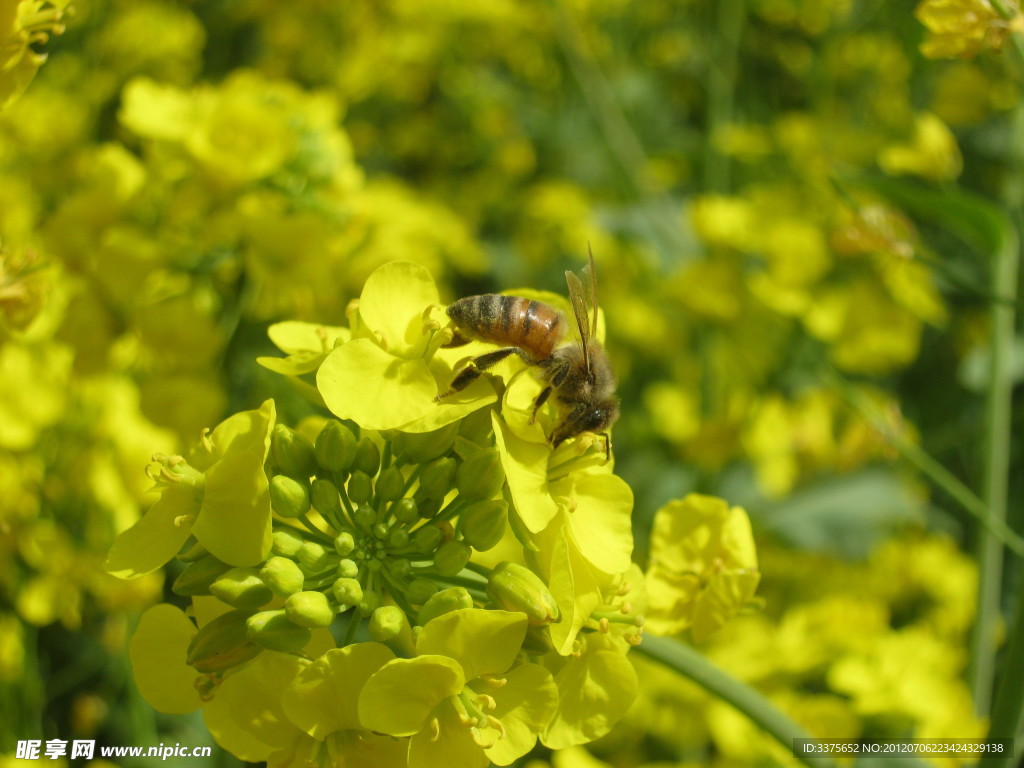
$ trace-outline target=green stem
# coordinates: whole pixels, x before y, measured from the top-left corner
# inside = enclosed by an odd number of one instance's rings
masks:
[[[642,643],[633,651],[641,653],[684,676],[737,709],[788,749],[792,749],[794,738],[812,738],[797,724],[759,692],[720,669],[691,647],[674,640],[645,635]],[[799,761],[812,768],[832,768],[836,764],[830,759],[821,757],[799,756]]]
[[[991,369],[986,398],[985,446],[982,497],[988,509],[990,521],[1005,524],[1009,484],[1013,380],[1012,361],[1014,342],[1019,254],[1017,228],[1024,192],[1024,146],[1017,137],[1010,150],[1010,162],[1003,197],[1012,214],[1009,235],[992,256],[990,294],[1005,300],[990,302]],[[986,531],[977,531],[976,550],[979,572],[977,612],[970,639],[971,659],[968,675],[977,714],[984,717],[990,712],[1001,611],[1000,603],[1003,568],[1003,546],[1000,540]],[[1013,118],[1011,136],[1024,129],[1024,108],[1018,107]]]
[[[1024,557],[1024,540],[1003,521],[993,518],[987,505],[954,475],[920,447],[891,428],[870,402],[837,372],[826,369],[821,377],[831,382],[853,408],[857,410],[873,427],[881,433],[903,458],[917,469],[935,485],[951,497],[990,534],[997,538],[1019,557]]]
[[[744,20],[744,0],[720,0],[717,4],[716,33],[709,61],[704,171],[704,187],[706,192],[726,193],[730,189],[731,166],[729,157],[716,150],[716,142],[721,136],[722,130],[730,125],[733,119],[740,39]]]
[[[1020,681],[1024,679],[1024,573],[1022,573],[1017,595],[1017,603],[1014,620],[1008,631],[1008,646],[1005,650],[1005,659],[991,714],[988,738],[992,739],[1013,738],[1019,734],[1024,727],[1024,698],[1022,694]],[[1016,755],[1009,753],[985,760],[985,768],[1006,768],[1012,764],[1017,765]],[[1017,750],[1018,754],[1024,747],[1024,739],[1016,739],[1020,744]]]
[[[594,57],[565,0],[556,0],[556,19],[559,42],[565,54],[571,70],[605,140],[605,145],[627,181],[641,198],[649,203],[651,229],[665,253],[676,253],[685,245],[679,223],[678,206],[652,185],[645,173],[649,164],[645,150],[613,93],[608,81]]]

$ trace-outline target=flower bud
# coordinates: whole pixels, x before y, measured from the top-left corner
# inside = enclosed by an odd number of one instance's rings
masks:
[[[247,622],[248,638],[266,649],[289,653],[297,653],[311,640],[311,633],[309,629],[297,625],[288,618],[284,610],[262,611],[251,616]]]
[[[200,673],[214,673],[221,672],[251,659],[262,651],[261,647],[248,639],[246,621],[249,616],[248,611],[234,610],[220,615],[200,628],[189,644],[186,653],[186,662]]]
[[[340,578],[344,578],[353,579],[357,577],[359,572],[359,567],[357,563],[350,559],[343,559],[338,563],[337,572]]]
[[[365,473],[370,477],[375,476],[380,468],[381,458],[380,452],[376,444],[368,438],[364,437],[357,444],[354,464],[354,468]]]
[[[498,564],[493,570],[487,585],[487,593],[498,607],[510,611],[519,611],[525,613],[530,624],[541,626],[557,622],[560,618],[560,612],[557,604],[549,589],[539,577],[527,567],[506,561]]]
[[[441,530],[434,525],[425,525],[414,532],[412,538],[412,543],[417,552],[428,553],[433,552],[441,543],[443,536]]]
[[[271,453],[274,463],[280,472],[291,477],[302,480],[306,480],[316,472],[316,461],[313,445],[303,436],[283,424],[276,424],[273,430],[271,440]]]
[[[305,541],[299,532],[291,528],[278,528],[273,531],[272,538],[272,553],[278,555],[286,557],[295,557]]]
[[[334,540],[334,547],[336,552],[343,557],[352,553],[356,545],[352,534],[347,531],[343,531],[336,536]]]
[[[339,493],[334,483],[330,479],[316,478],[312,484],[312,506],[329,521],[338,521],[343,519]]]
[[[174,581],[172,591],[176,594],[183,596],[210,595],[210,585],[226,572],[231,570],[231,566],[224,563],[211,554],[206,554],[199,558],[189,563]]]
[[[317,542],[305,541],[297,553],[296,557],[303,571],[307,574],[311,574],[319,572],[329,566],[332,558],[332,553],[327,550],[324,546]]]
[[[382,471],[376,481],[375,486],[376,496],[378,500],[389,502],[402,498],[405,488],[405,480],[400,470],[396,467],[392,466]]]
[[[411,626],[404,612],[396,606],[388,605],[376,608],[370,617],[368,628],[371,638],[376,641],[387,645],[402,656],[413,656],[415,652]]]
[[[437,550],[434,557],[434,569],[443,576],[454,576],[464,569],[470,558],[472,553],[470,548],[462,542],[454,540],[449,540],[440,546]]]
[[[347,471],[355,460],[357,441],[350,429],[338,421],[332,419],[326,423],[317,437],[314,448],[316,461],[322,467],[331,472],[342,472]]]
[[[408,577],[411,572],[411,564],[409,560],[405,558],[396,557],[387,561],[388,572],[397,579],[403,581]]]
[[[554,646],[551,639],[550,632],[547,626],[528,625],[528,629],[523,642],[523,649],[528,652],[534,655],[542,655],[552,650]]]
[[[359,604],[363,597],[363,591],[359,582],[354,578],[344,578],[339,578],[333,583],[331,588],[334,599],[341,605],[349,607]]]
[[[456,486],[459,491],[460,498],[472,501],[476,500],[491,499],[500,491],[505,481],[505,477],[498,452],[492,449],[480,451],[463,462],[458,468],[456,476]]]
[[[396,527],[389,530],[387,534],[387,544],[390,549],[402,549],[408,545],[410,538],[408,530],[404,528]]]
[[[467,543],[477,550],[483,552],[492,548],[500,542],[506,530],[508,506],[504,500],[482,500],[470,504],[461,514],[458,524],[458,528]]]
[[[284,607],[287,617],[298,626],[314,628],[327,627],[333,622],[335,614],[325,594],[318,591],[301,591],[291,595],[286,599]]]
[[[410,584],[405,593],[406,598],[412,605],[423,605],[433,596],[438,592],[438,587],[431,579],[416,578],[411,580]]]
[[[354,516],[356,525],[363,531],[371,531],[377,522],[377,514],[373,507],[366,504],[361,504],[355,509]]]
[[[439,513],[443,503],[443,499],[433,499],[422,496],[417,491],[417,496],[415,500],[417,507],[419,517],[423,519],[432,519]]]
[[[310,507],[310,491],[308,482],[296,480],[284,474],[277,474],[270,481],[269,488],[272,510],[284,518],[296,518],[306,513]]]
[[[271,590],[264,584],[255,568],[233,568],[222,575],[210,585],[210,592],[219,599],[235,608],[244,609],[250,609],[257,608],[269,602],[273,597]]]
[[[363,616],[367,616],[373,613],[380,605],[381,599],[379,593],[373,590],[363,590],[363,596],[358,605],[358,611]]]
[[[428,599],[419,612],[418,623],[423,626],[432,619],[455,610],[473,608],[473,601],[468,591],[462,587],[452,587],[436,593]]]
[[[448,452],[459,430],[459,423],[455,421],[433,432],[419,433],[399,433],[394,442],[396,455],[403,456],[413,463],[418,464],[424,464],[442,456]]]
[[[274,594],[281,596],[287,596],[302,589],[304,582],[304,575],[297,563],[290,559],[278,556],[272,556],[264,563],[259,572],[260,579],[269,587]]]
[[[420,476],[420,483],[419,494],[425,498],[441,500],[453,489],[453,483],[456,471],[456,461],[448,456],[436,460],[425,466]]]
[[[407,524],[412,522],[418,519],[419,514],[416,502],[412,499],[408,498],[402,498],[392,505],[390,511],[400,523]]]
[[[355,470],[352,474],[349,479],[347,487],[350,500],[357,504],[367,503],[372,499],[373,489],[372,481],[369,475],[359,470]]]

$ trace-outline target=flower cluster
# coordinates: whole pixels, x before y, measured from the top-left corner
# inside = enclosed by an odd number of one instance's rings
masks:
[[[260,361],[290,378],[337,417],[310,417],[292,429],[278,419],[274,401],[234,415],[209,432],[187,456],[156,455],[149,473],[162,495],[145,516],[116,539],[106,567],[120,578],[135,578],[175,561],[174,593],[192,602],[187,611],[161,604],[145,613],[131,645],[133,668],[142,695],[163,712],[185,712],[201,707],[214,738],[239,757],[282,765],[298,757],[312,764],[435,765],[506,765],[531,750],[538,739],[553,749],[586,743],[608,733],[636,697],[636,677],[625,652],[640,642],[645,602],[644,576],[631,563],[631,491],[611,470],[602,441],[585,434],[551,450],[544,433],[557,415],[550,407],[533,425],[527,418],[540,384],[521,366],[509,366],[499,406],[493,383],[483,378],[450,401],[435,402],[447,387],[459,350],[444,348],[451,336],[430,274],[415,264],[397,261],[375,271],[350,309],[348,328],[292,322],[274,326],[270,335],[288,356]]]

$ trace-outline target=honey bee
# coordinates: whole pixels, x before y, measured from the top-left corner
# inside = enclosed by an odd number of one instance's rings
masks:
[[[455,325],[455,336],[447,346],[454,347],[476,340],[501,345],[500,349],[477,356],[455,375],[448,391],[438,396],[438,401],[463,389],[494,365],[514,353],[528,365],[538,367],[545,385],[533,404],[532,424],[539,409],[554,394],[562,416],[549,437],[553,448],[587,430],[605,437],[606,457],[610,458],[610,441],[608,430],[619,416],[619,401],[615,394],[615,380],[607,354],[596,338],[597,320],[597,289],[593,253],[584,271],[588,286],[587,292],[577,274],[566,271],[569,296],[581,340],[562,344],[566,331],[565,320],[561,312],[544,303],[520,297],[495,294],[485,294],[458,299],[448,307],[447,313]],[[588,304],[593,314],[588,316]]]

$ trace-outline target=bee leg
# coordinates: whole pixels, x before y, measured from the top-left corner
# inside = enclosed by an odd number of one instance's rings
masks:
[[[473,340],[464,335],[457,327],[452,327],[453,335],[452,340],[443,345],[442,348],[453,348],[463,346]]]
[[[534,402],[533,412],[528,423],[532,425],[535,421],[538,410],[546,402],[554,388],[556,388],[562,384],[567,376],[570,369],[569,365],[560,365],[550,377],[549,382],[540,393]]]
[[[457,374],[451,382],[449,390],[437,396],[434,402],[439,402],[444,398],[452,395],[464,389],[477,379],[485,371],[511,354],[520,351],[515,347],[506,347],[474,358]]]

